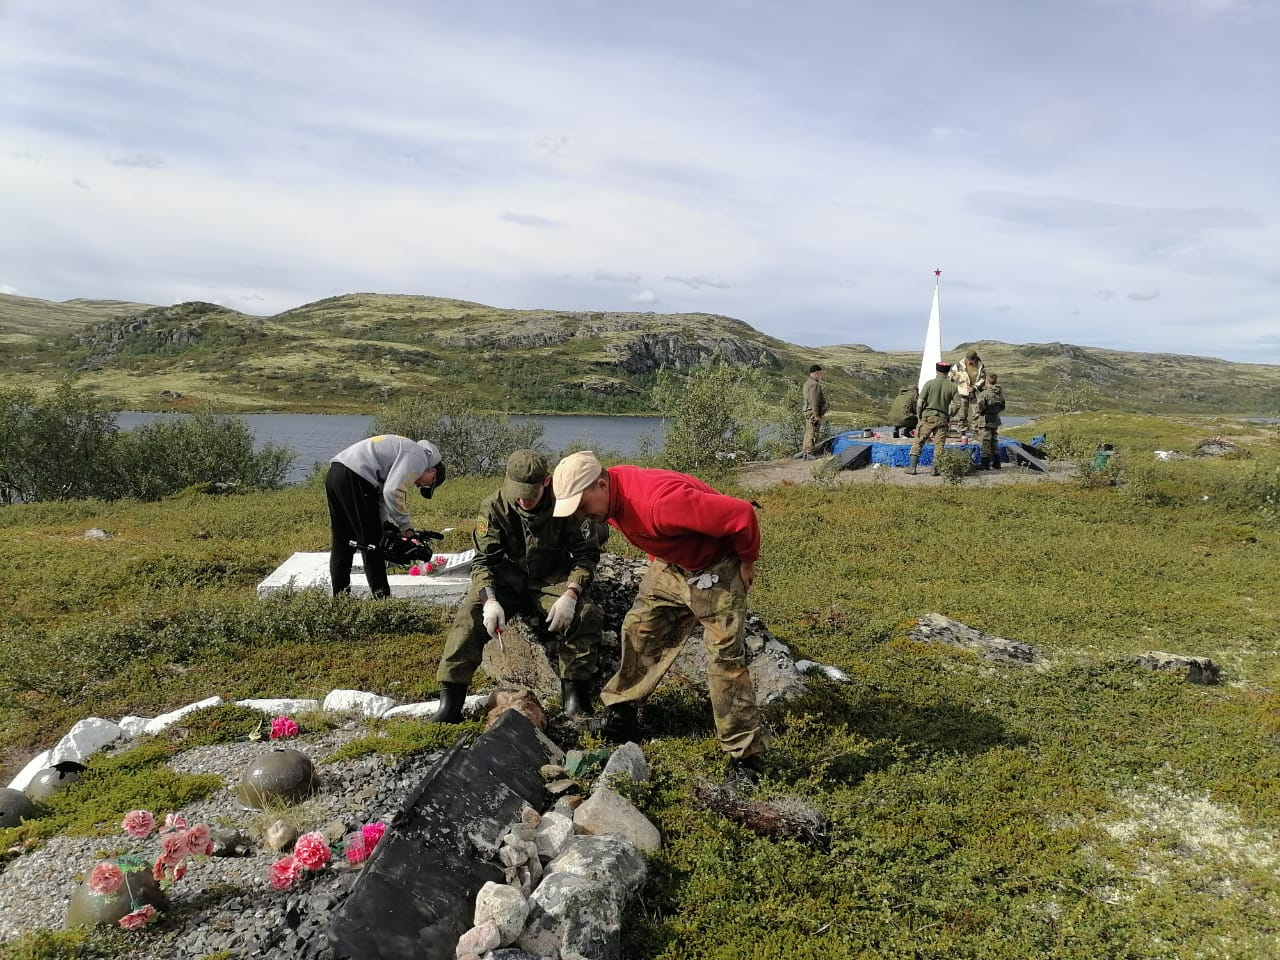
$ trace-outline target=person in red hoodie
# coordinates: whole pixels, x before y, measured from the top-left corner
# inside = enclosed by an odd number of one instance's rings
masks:
[[[634,545],[650,555],[650,565],[622,625],[621,666],[600,693],[607,712],[603,735],[614,741],[638,739],[637,704],[651,694],[679,654],[688,634],[701,623],[708,656],[707,678],[718,738],[729,757],[729,781],[744,787],[754,786],[762,770],[767,740],[745,656],[746,597],[753,580],[761,543],[758,521],[751,503],[720,493],[694,477],[671,471],[622,465],[605,469],[591,451],[581,451],[561,459],[553,474],[554,516],[575,515],[614,526]]]

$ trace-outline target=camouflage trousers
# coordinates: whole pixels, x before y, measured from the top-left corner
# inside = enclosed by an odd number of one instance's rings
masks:
[[[980,457],[993,461],[999,458],[998,427],[982,425],[980,429]]]
[[[955,411],[949,418],[952,423],[956,424],[959,431],[963,433],[969,433],[974,426],[973,417],[976,406],[975,397],[969,396],[957,395],[955,402]]]
[[[489,638],[483,623],[483,599],[475,582],[459,605],[453,625],[446,637],[445,647],[437,673],[439,682],[469,683],[482,661],[483,649]],[[570,628],[562,635],[551,635],[558,675],[565,680],[591,680],[594,676],[601,639],[602,618],[598,608],[585,597],[580,596]],[[518,586],[502,582],[494,584],[494,594],[508,618],[520,613],[539,617],[539,623],[543,623],[553,604],[565,592],[567,581],[543,585],[529,583]],[[545,631],[539,630],[534,635],[545,635]]]
[[[606,683],[600,698],[606,706],[642,700],[650,695],[681,652],[685,640],[697,625],[702,624],[708,660],[707,679],[718,739],[726,752],[739,759],[764,753],[768,741],[756,700],[756,693],[745,658],[746,589],[741,577],[739,560],[732,556],[701,571],[719,577],[717,582],[704,590],[687,582],[693,573],[658,559],[652,560],[632,606],[623,620],[620,670]]]
[[[934,447],[934,456],[935,464],[941,451],[949,430],[949,422],[947,418],[929,410],[920,420],[916,430],[916,437],[910,449],[910,456],[919,458],[926,443],[932,443]]]
[[[806,417],[801,453],[817,455],[819,445],[822,439],[823,423],[821,418]]]

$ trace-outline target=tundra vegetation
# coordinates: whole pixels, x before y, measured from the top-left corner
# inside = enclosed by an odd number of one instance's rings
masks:
[[[802,796],[830,817],[826,845],[763,838],[691,801],[693,784],[723,772],[704,689],[675,683],[662,687],[640,713],[655,780],[632,793],[666,836],[644,889],[623,920],[627,958],[1060,958],[1273,957],[1280,920],[1280,625],[1274,577],[1280,530],[1280,440],[1274,427],[1232,421],[1094,413],[1046,416],[1033,429],[1081,469],[1070,481],[992,486],[809,483],[756,491],[765,546],[750,604],[774,633],[804,657],[841,668],[851,683],[811,677],[808,695],[766,710],[774,735],[762,797]],[[432,696],[449,612],[400,600],[360,602],[310,591],[258,601],[253,586],[291,552],[328,547],[320,477],[304,484],[218,496],[191,489],[162,501],[77,499],[0,508],[0,599],[8,613],[0,640],[2,778],[84,716],[150,715],[211,695],[320,697],[335,686],[372,690],[407,702]],[[261,717],[225,706],[184,721],[182,735],[166,734],[98,763],[24,826],[0,831],[0,851],[14,851],[60,831],[110,835],[122,809],[176,805],[212,788],[207,779],[175,775],[162,761],[190,744],[244,738]],[[995,667],[967,651],[909,640],[910,625],[930,611],[1042,650],[1043,669]],[[443,548],[462,549],[477,505],[498,483],[493,476],[461,476],[415,507],[421,526],[456,528]],[[0,950],[8,958],[129,956],[136,943],[114,931],[35,934]],[[1133,665],[1132,657],[1153,649],[1214,658],[1223,682],[1205,687]],[[408,751],[439,745],[416,724],[398,724],[352,750]],[[1154,450],[1193,452],[1199,439],[1222,434],[1250,456],[1156,461]],[[1102,469],[1090,457],[1103,440],[1117,451]],[[107,540],[84,539],[92,526],[110,532]],[[303,732],[327,721],[302,717]]]

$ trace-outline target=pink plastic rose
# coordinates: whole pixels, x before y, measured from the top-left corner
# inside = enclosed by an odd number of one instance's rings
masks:
[[[160,859],[169,863],[175,864],[188,855],[188,850],[185,832],[165,834],[160,841],[161,854]]]
[[[188,824],[185,818],[177,814],[170,813],[166,817],[161,832],[168,833],[187,829]]]
[[[272,740],[296,736],[299,732],[299,728],[296,722],[286,716],[278,716],[272,719],[271,726],[270,737]]]
[[[355,836],[348,840],[344,849],[345,856],[349,865],[356,866],[362,863],[370,857],[371,850],[362,836]]]
[[[270,869],[270,883],[275,890],[290,890],[300,874],[300,867],[296,860],[293,856],[286,856],[273,863]]]
[[[147,810],[134,810],[125,815],[123,822],[123,829],[131,836],[138,839],[146,838],[152,833],[155,827],[155,817]]]
[[[299,837],[295,843],[293,857],[303,867],[310,870],[316,870],[328,863],[331,857],[331,852],[327,842],[322,834],[318,832],[310,832]]]
[[[363,826],[361,831],[364,842],[371,853],[385,832],[386,828],[386,824],[380,821],[378,822],[370,823]]]
[[[118,925],[127,930],[138,930],[154,920],[157,914],[157,909],[148,903],[121,918]]]
[[[207,824],[199,823],[185,831],[185,843],[189,855],[198,856],[208,856],[212,854],[214,845],[211,836],[211,830]]]
[[[114,863],[100,863],[94,867],[90,875],[88,886],[93,893],[102,896],[108,896],[117,892],[125,881],[124,872]]]

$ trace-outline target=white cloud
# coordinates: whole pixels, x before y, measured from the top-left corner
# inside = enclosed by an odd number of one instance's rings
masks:
[[[631,304],[651,306],[661,302],[658,296],[651,290],[646,289],[632,293],[628,299]]]

